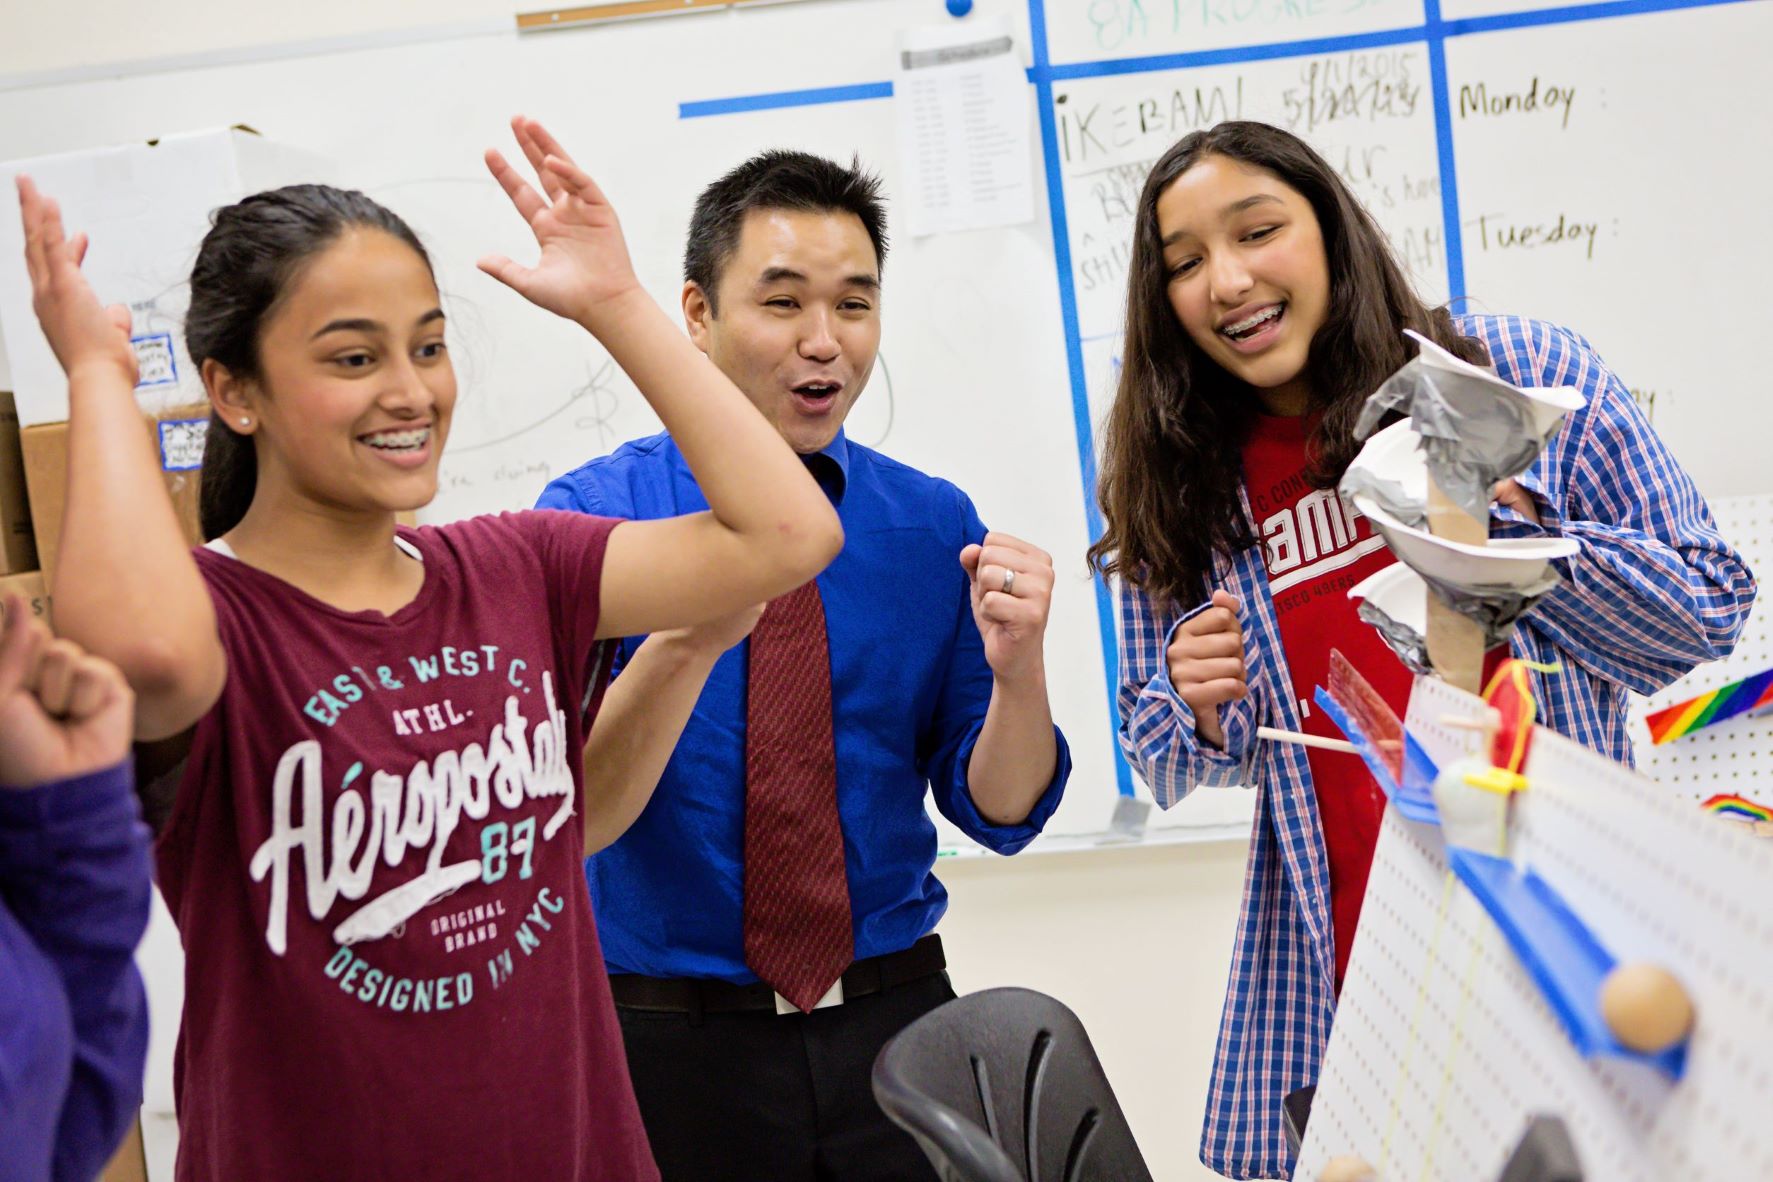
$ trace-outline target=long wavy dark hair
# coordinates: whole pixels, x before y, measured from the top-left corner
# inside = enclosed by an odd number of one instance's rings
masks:
[[[1333,488],[1360,447],[1352,428],[1368,395],[1417,351],[1402,330],[1412,328],[1463,358],[1484,365],[1489,359],[1481,343],[1459,334],[1446,308],[1431,308],[1417,299],[1381,231],[1330,166],[1307,144],[1287,131],[1259,122],[1231,121],[1187,135],[1156,162],[1139,198],[1131,253],[1121,376],[1103,433],[1098,495],[1105,521],[1104,533],[1087,552],[1091,568],[1138,587],[1156,600],[1189,606],[1203,598],[1215,554],[1229,558],[1257,541],[1240,499],[1242,446],[1260,406],[1254,392],[1206,356],[1192,341],[1171,308],[1156,209],[1159,198],[1183,173],[1210,155],[1266,170],[1308,200],[1320,225],[1331,285],[1325,320],[1311,343],[1306,369],[1312,404],[1323,415],[1308,444],[1311,483]]]
[[[306,263],[353,227],[375,228],[406,242],[430,270],[430,260],[418,237],[402,219],[360,192],[307,183],[258,193],[215,211],[194,265],[185,331],[188,355],[200,371],[204,361],[212,358],[236,376],[256,380],[261,376],[259,345],[262,328]],[[207,431],[199,494],[199,519],[206,541],[230,531],[245,516],[256,491],[258,467],[254,442],[212,412]]]

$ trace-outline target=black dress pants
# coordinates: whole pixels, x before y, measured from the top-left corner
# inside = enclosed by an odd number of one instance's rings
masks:
[[[664,1182],[934,1182],[935,1173],[913,1139],[888,1120],[873,1097],[869,1072],[882,1045],[910,1022],[955,996],[946,973],[941,972],[806,1015],[755,1011],[701,1015],[618,1008],[628,1063],[643,1120]]]

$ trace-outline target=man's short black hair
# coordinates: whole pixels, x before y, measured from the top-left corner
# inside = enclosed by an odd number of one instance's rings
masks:
[[[857,157],[846,167],[828,159],[804,152],[778,149],[755,155],[707,187],[698,198],[690,224],[684,260],[685,279],[699,286],[713,311],[717,313],[717,286],[726,265],[737,248],[743,223],[749,211],[762,209],[852,213],[860,219],[873,244],[878,268],[883,268],[887,245],[884,208],[878,177],[863,170]]]

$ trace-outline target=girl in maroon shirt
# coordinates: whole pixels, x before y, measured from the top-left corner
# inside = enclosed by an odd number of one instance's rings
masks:
[[[841,530],[824,496],[778,435],[669,322],[637,283],[616,217],[597,187],[537,123],[516,120],[516,137],[540,179],[540,193],[493,151],[487,165],[534,232],[541,254],[533,268],[490,257],[481,268],[534,303],[585,326],[626,370],[684,450],[712,511],[644,524],[525,512],[408,531],[395,516],[430,502],[457,392],[436,287],[423,247],[400,219],[359,194],[306,185],[259,194],[216,213],[193,272],[187,342],[213,409],[203,480],[204,551],[189,552],[142,438],[126,309],[103,309],[79,271],[85,238],[66,239],[55,204],[19,181],[36,312],[70,382],[69,490],[55,594],[61,631],[121,667],[138,697],[137,735],[183,763],[157,805],[159,874],[186,951],[186,1002],[177,1060],[181,1178],[656,1179],[627,1078],[580,866],[585,821],[599,802],[581,800],[583,739],[608,667],[599,640],[699,623],[778,596],[809,580],[840,548]]]

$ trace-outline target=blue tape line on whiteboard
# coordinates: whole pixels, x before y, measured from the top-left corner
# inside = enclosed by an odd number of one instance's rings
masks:
[[[1028,0],[1028,6],[1030,22],[1030,44],[1032,59],[1031,77],[1046,76],[1051,65],[1050,49],[1047,42],[1048,30],[1044,10],[1044,0]]]
[[[1428,40],[1430,83],[1434,108],[1440,193],[1442,202],[1444,246],[1446,256],[1449,300],[1456,301],[1466,298],[1462,238],[1462,225],[1459,210],[1456,165],[1451,112],[1450,89],[1444,38],[1437,36]],[[1441,28],[1440,0],[1424,0],[1424,10],[1428,29]]]
[[[1366,33],[1232,48],[1066,64],[1050,67],[1046,72],[1055,82],[1182,68],[1193,68],[1376,48],[1423,41],[1428,33],[1422,25]]]
[[[685,102],[679,104],[679,118],[684,119],[717,115],[874,99],[891,98],[893,91],[892,82],[882,82],[767,93],[719,99]]]
[[[1087,384],[1084,376],[1075,287],[1073,283],[1069,234],[1049,64],[1043,0],[1028,0],[1034,66],[1030,73],[1035,80],[1042,136],[1042,150],[1063,328],[1087,529],[1092,542],[1102,535],[1102,522],[1095,496],[1096,471]],[[1107,584],[1099,575],[1093,579],[1101,639],[1110,719],[1118,716],[1118,649],[1113,601]],[[1118,794],[1128,797],[1134,796],[1131,772],[1115,740],[1112,744]]]
[[[1440,25],[1444,36],[1460,36],[1522,28],[1585,22],[1622,17],[1753,2],[1753,0],[1610,0],[1600,3],[1568,6],[1480,17],[1443,20]]]

